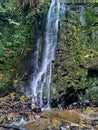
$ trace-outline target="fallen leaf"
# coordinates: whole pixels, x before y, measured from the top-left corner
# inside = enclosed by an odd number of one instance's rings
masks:
[[[5,117],[3,116],[2,115],[0,119],[0,123],[1,125],[4,121]]]
[[[4,110],[0,109],[0,113],[4,112],[2,111]]]
[[[20,99],[20,100],[24,100],[25,98],[25,96],[21,96]]]
[[[13,119],[13,114],[11,112],[7,117],[7,118],[9,121]]]
[[[10,96],[12,100],[14,99],[16,94],[14,93],[10,93]]]
[[[81,128],[82,128],[87,126],[85,124],[81,124]]]

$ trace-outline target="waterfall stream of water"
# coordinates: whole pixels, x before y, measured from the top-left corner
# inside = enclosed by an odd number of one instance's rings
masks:
[[[55,52],[57,44],[58,28],[58,23],[63,17],[64,19],[65,13],[65,0],[52,0],[51,3],[48,14],[47,19],[46,28],[45,39],[43,55],[42,62],[40,68],[38,65],[38,58],[40,54],[39,51],[39,44],[40,42],[38,38],[36,54],[35,59],[36,57],[35,64],[35,71],[33,75],[33,81],[31,81],[31,85],[32,95],[32,105],[37,103],[41,106],[40,107],[50,108],[50,89],[51,83],[52,67],[52,61],[56,60],[55,59]],[[46,106],[43,102],[43,98],[46,98]]]
[[[78,15],[80,15],[79,19],[82,26],[85,26],[86,25],[85,16],[85,8],[82,4],[80,7],[80,14]]]

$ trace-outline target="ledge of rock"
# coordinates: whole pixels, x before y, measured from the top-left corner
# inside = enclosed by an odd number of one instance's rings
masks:
[[[98,57],[95,57],[91,59],[90,62],[90,63],[87,67],[87,69],[91,69],[98,70]]]

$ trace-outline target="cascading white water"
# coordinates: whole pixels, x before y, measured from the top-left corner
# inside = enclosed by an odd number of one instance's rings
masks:
[[[82,5],[80,5],[80,12],[79,16],[80,14],[79,18],[81,25],[84,26],[86,25],[85,16],[85,7]]]
[[[34,75],[36,75],[37,71],[38,73],[39,67],[39,60],[40,48],[40,37],[39,35],[37,41],[36,50],[34,56],[35,57],[34,66],[35,72],[34,70]]]
[[[38,71],[37,73],[36,69],[33,76],[33,81],[31,82],[32,96],[32,105],[37,103],[42,107],[50,108],[50,89],[51,83],[52,67],[52,61],[54,61],[55,57],[55,52],[57,44],[58,27],[58,23],[60,19],[64,18],[65,14],[65,0],[52,0],[51,3],[48,14],[46,28],[45,40],[44,47],[43,57],[42,61],[41,66],[38,70],[37,68],[39,67],[35,67]],[[46,106],[43,106],[43,98],[45,97],[47,101]],[[37,53],[36,56],[37,60],[34,62],[38,63],[38,59],[39,51],[38,49],[36,52]],[[36,64],[35,64],[36,66],[38,65]]]
[[[35,54],[34,52],[34,70],[35,70],[33,74],[33,80],[36,80],[36,74],[38,73],[39,69],[39,64],[40,50],[40,36],[39,34],[37,41]]]

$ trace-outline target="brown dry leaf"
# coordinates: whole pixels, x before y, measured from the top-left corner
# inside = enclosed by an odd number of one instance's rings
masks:
[[[0,113],[4,112],[2,111],[4,110],[0,109]]]
[[[13,113],[9,113],[11,114],[8,114],[7,118],[9,121],[13,119]]]
[[[10,107],[10,103],[8,103],[4,101],[1,103],[3,104],[5,109],[8,109]]]
[[[18,83],[18,80],[13,80],[13,83],[16,84]],[[12,69],[12,71],[13,71],[13,70]]]
[[[0,124],[2,124],[4,122],[5,118],[4,116],[1,116],[0,120]]]
[[[87,126],[85,124],[80,124],[82,125],[79,127],[83,128]]]
[[[31,98],[31,96],[27,95],[27,99],[30,100]]]
[[[34,115],[30,115],[29,118],[29,122],[36,122],[37,121],[34,117]]]
[[[25,98],[25,96],[21,96],[20,99],[21,100],[23,101]]]
[[[16,94],[14,93],[10,93],[10,96],[12,100],[14,99]]]

